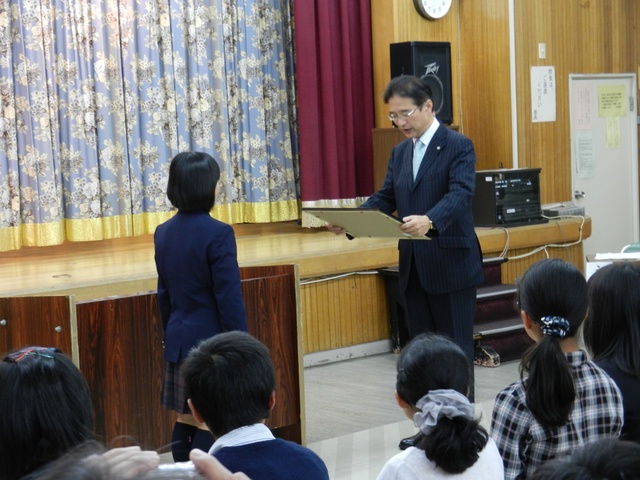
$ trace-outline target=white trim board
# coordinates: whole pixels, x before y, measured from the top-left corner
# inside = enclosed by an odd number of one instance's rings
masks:
[[[315,352],[304,355],[303,363],[305,368],[315,366],[372,355],[392,352],[392,344],[390,339],[388,340],[383,340],[345,347],[337,349]]]

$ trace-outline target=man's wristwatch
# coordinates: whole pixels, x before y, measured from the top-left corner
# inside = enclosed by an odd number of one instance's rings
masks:
[[[426,236],[430,238],[433,237],[438,236],[438,231],[436,226],[433,221],[432,222],[430,218],[429,220],[429,229],[426,234]]]

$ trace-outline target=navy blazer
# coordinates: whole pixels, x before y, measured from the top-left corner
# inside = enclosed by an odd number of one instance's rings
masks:
[[[362,207],[375,207],[390,215],[395,211],[400,219],[409,215],[427,215],[437,228],[439,234],[430,240],[399,240],[399,282],[401,291],[406,290],[412,259],[415,263],[421,284],[426,292],[433,294],[444,294],[475,286],[483,281],[481,252],[474,228],[471,203],[475,188],[475,154],[473,145],[470,139],[440,124],[430,142],[414,182],[412,169],[413,139],[407,139],[393,148],[383,186],[364,203]]]
[[[239,267],[237,261],[237,250],[234,232],[229,225],[214,219],[206,212],[179,212],[174,217],[158,226],[154,234],[155,259],[158,276],[157,298],[165,332],[165,348],[164,357],[166,361],[176,363],[184,359],[192,348],[200,341],[225,331],[238,330],[247,331],[245,308],[241,291]]]

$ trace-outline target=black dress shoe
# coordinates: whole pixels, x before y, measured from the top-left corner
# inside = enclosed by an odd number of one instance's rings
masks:
[[[421,437],[421,433],[419,431],[416,435],[402,439],[399,444],[399,448],[400,450],[404,450],[417,444],[420,437]]]

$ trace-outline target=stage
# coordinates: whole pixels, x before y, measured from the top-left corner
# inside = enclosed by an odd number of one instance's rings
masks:
[[[0,253],[0,296],[75,294],[77,300],[95,299],[115,295],[124,295],[155,290],[157,277],[153,255],[153,235],[141,236],[91,242],[69,242],[62,245],[50,247],[29,247],[14,251]],[[366,269],[383,267],[397,263],[397,244],[396,240],[372,239],[358,239],[350,242],[343,236],[337,236],[324,229],[308,229],[300,227],[294,222],[263,225],[243,225],[233,226],[237,236],[238,258],[240,266],[255,266],[285,264],[297,264],[302,279]]]
[[[397,265],[397,241],[386,239],[348,239],[342,235],[337,236],[323,228],[306,229],[293,222],[259,225],[235,225],[240,267],[292,264],[298,265],[300,284],[299,308],[302,318],[304,354],[388,340],[389,330],[384,282],[376,269]],[[0,253],[0,297],[25,296],[74,295],[77,302],[156,291],[156,273],[153,255],[153,236],[143,236],[92,242],[69,243],[52,247],[24,248],[17,251]],[[502,267],[503,283],[512,283],[532,263],[548,255],[565,259],[583,269],[584,255],[580,239],[588,238],[591,231],[590,219],[571,218],[552,220],[548,223],[512,228],[476,228],[484,257],[519,257],[538,249],[537,253],[508,261]],[[549,244],[561,246],[549,247],[546,251],[540,248]]]

